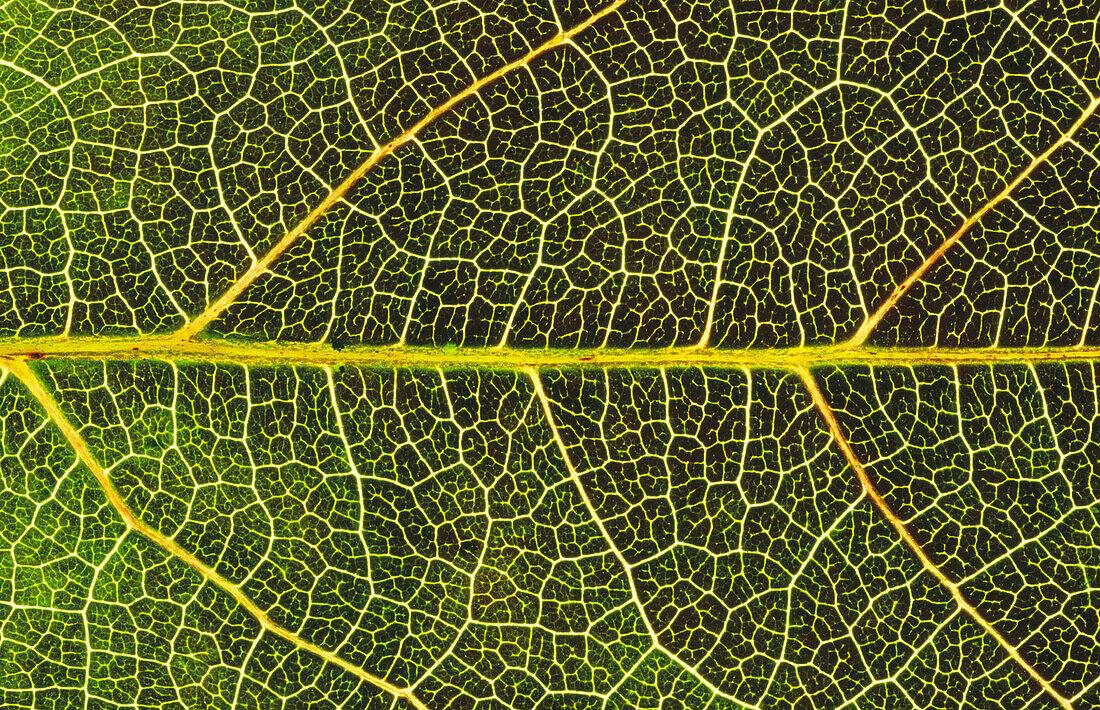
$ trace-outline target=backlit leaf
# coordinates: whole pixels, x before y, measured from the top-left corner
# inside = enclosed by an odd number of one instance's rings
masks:
[[[1087,2],[789,3],[514,0],[130,2],[11,0],[0,11],[0,706],[16,708],[654,708],[1091,708],[1100,705],[1099,393],[1100,265],[1100,11]]]

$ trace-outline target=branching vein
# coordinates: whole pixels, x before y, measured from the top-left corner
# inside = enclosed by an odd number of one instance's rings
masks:
[[[572,481],[583,501],[589,515],[596,524],[604,540],[620,565],[628,580],[633,601],[636,606],[655,647],[659,648],[672,658],[677,657],[663,647],[647,615],[636,586],[630,566],[603,523],[583,484],[579,473],[572,461],[552,413],[549,400],[542,385],[540,375],[536,369],[528,367],[522,370],[529,377],[553,438]],[[687,671],[714,694],[743,705],[740,701],[724,693],[690,666],[682,664]]]
[[[864,321],[855,334],[848,342],[849,346],[857,347],[864,344],[875,328],[916,283],[920,281],[930,268],[978,222],[989,212],[1008,197],[1017,187],[1027,180],[1038,167],[1047,161],[1060,148],[1068,142],[1100,105],[1100,98],[1092,100],[1081,115],[1069,130],[1037,157],[999,193],[987,202],[973,214],[914,270],[909,275],[885,300],[873,314]]]
[[[518,68],[525,66],[543,54],[562,44],[623,6],[629,0],[615,0],[580,24],[561,32],[520,58],[481,78],[437,107],[404,133],[380,146],[337,187],[328,194],[316,207],[261,258],[250,266],[222,295],[201,313],[169,337],[175,342],[191,340],[217,318],[262,274],[273,264],[275,260],[301,237],[369,171],[382,160],[398,148],[414,140],[423,129],[467,99],[477,94],[482,88]]]
[[[103,490],[112,507],[117,511],[128,529],[138,533],[190,567],[208,581],[225,591],[242,607],[257,620],[263,629],[318,657],[333,664],[397,698],[403,699],[419,710],[429,710],[409,689],[397,686],[304,639],[276,623],[234,584],[172,540],[144,522],[130,510],[103,468],[91,453],[86,443],[24,360],[7,360],[4,364],[27,388],[72,448],[80,460],[91,472]]]
[[[855,472],[864,492],[892,526],[897,534],[919,560],[926,571],[933,575],[951,594],[960,608],[969,616],[1007,652],[1020,667],[1066,710],[1073,710],[1072,704],[1053,687],[1019,652],[964,596],[958,586],[932,561],[896,514],[878,492],[864,466],[851,447],[824,395],[810,371],[802,366],[795,369],[804,384],[820,414],[827,425],[833,438],[841,449],[848,463]]]

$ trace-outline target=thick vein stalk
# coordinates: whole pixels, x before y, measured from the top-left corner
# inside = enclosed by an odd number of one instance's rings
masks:
[[[867,318],[848,342],[852,346],[861,346],[885,316],[949,249],[957,243],[985,215],[1003,201],[1041,165],[1046,162],[1061,147],[1070,140],[1085,122],[1100,106],[1100,99],[1093,99],[1075,123],[1056,141],[1037,157],[1000,192],[969,217],[899,285],[895,289],[871,316]]]
[[[187,565],[209,582],[222,589],[259,622],[263,629],[318,657],[335,665],[397,698],[404,699],[418,710],[429,710],[408,688],[401,688],[303,639],[289,630],[277,624],[238,587],[175,542],[144,522],[130,510],[103,468],[91,453],[86,443],[24,360],[8,360],[3,363],[26,387],[43,408],[47,416],[59,430],[81,461],[91,472],[103,490],[110,504],[120,516],[128,529],[141,535]]]
[[[900,538],[919,560],[926,571],[933,575],[950,593],[959,607],[1003,648],[1023,670],[1039,684],[1045,692],[1053,698],[1066,710],[1073,710],[1072,704],[1053,687],[1019,652],[963,595],[958,586],[935,564],[908,530],[905,525],[878,492],[864,466],[853,450],[842,430],[839,423],[812,374],[804,367],[795,368],[834,439],[842,451],[849,465],[855,472],[864,492],[892,526]]]
[[[37,359],[75,359],[116,360],[155,359],[178,362],[229,362],[267,365],[288,364],[337,366],[519,369],[527,367],[574,367],[593,368],[638,367],[790,368],[829,365],[937,365],[1054,363],[1100,361],[1100,348],[1009,348],[987,349],[870,348],[841,345],[745,350],[685,347],[657,349],[606,348],[567,350],[504,347],[447,349],[423,346],[361,345],[337,350],[325,343],[271,343],[205,339],[176,343],[154,338],[80,338],[64,339],[46,338],[0,342],[0,360]]]
[[[477,94],[482,88],[518,68],[525,66],[541,55],[562,44],[606,16],[612,14],[629,0],[616,0],[579,24],[558,34],[520,58],[481,78],[437,107],[405,132],[375,149],[367,159],[335,188],[300,222],[266,253],[243,273],[223,294],[200,314],[169,337],[176,341],[190,340],[201,332],[231,304],[292,245],[303,235],[369,171],[382,160],[398,148],[415,139],[423,129],[467,99]]]

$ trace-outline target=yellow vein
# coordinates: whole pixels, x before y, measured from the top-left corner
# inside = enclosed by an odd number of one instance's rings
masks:
[[[105,493],[109,502],[122,518],[127,528],[141,535],[190,567],[207,580],[226,592],[258,621],[262,628],[302,649],[351,673],[370,684],[394,696],[405,700],[418,710],[429,710],[408,688],[401,688],[358,667],[322,648],[304,640],[297,635],[272,621],[240,588],[219,574],[176,543],[142,521],[130,510],[102,467],[91,453],[83,439],[24,360],[8,360],[3,363],[24,384],[68,442],[80,460],[91,472]]]
[[[886,299],[873,314],[864,321],[848,343],[852,346],[862,345],[885,316],[944,254],[966,234],[973,225],[1005,199],[1057,150],[1069,140],[1100,105],[1100,99],[1093,99],[1068,131],[1037,157],[1011,182],[999,193],[973,214],[910,274]]]
[[[378,148],[337,187],[328,194],[316,207],[261,258],[250,267],[213,303],[204,311],[169,337],[178,342],[192,339],[214,320],[232,303],[287,249],[303,235],[371,169],[393,151],[412,140],[427,126],[462,102],[474,95],[484,87],[514,70],[524,66],[546,52],[562,44],[606,16],[612,14],[629,0],[616,0],[572,28],[560,32],[543,44],[517,59],[478,80],[437,107],[408,130]]]
[[[919,366],[928,365],[979,365],[1088,362],[1100,360],[1100,348],[1057,347],[1044,349],[1032,348],[955,349],[849,347],[844,345],[745,350],[685,347],[658,349],[631,349],[611,348],[568,350],[511,348],[440,348],[413,346],[400,348],[386,345],[355,346],[337,350],[324,343],[247,342],[215,339],[205,339],[175,343],[158,339],[93,337],[60,339],[48,338],[0,341],[0,360],[23,359],[71,359],[116,360],[157,359],[176,362],[234,362],[244,364],[288,364],[379,367],[397,367],[517,369],[527,367],[573,367],[596,368],[634,367],[789,368],[797,366],[842,365]]]
[[[875,488],[863,464],[855,454],[841,429],[838,421],[809,370],[803,367],[795,367],[795,371],[801,378],[819,412],[842,451],[848,463],[855,472],[864,491],[929,573],[933,575],[951,594],[960,608],[968,615],[1006,651],[1040,686],[1066,710],[1073,710],[1072,704],[1064,697],[1020,655],[1019,651],[993,627],[963,595],[956,584],[948,578],[929,557]]]
[[[581,480],[579,472],[574,465],[558,428],[550,407],[549,399],[544,390],[538,370],[527,366],[523,371],[529,377],[555,443],[561,454],[566,468],[575,487],[578,491],[591,518],[595,522],[610,550],[622,567],[629,583],[632,599],[655,646],[674,658],[678,658],[663,647],[647,616],[636,587],[630,566],[608,532],[597,512]],[[694,668],[680,661],[687,671],[714,694],[734,701],[741,705],[745,704],[724,693],[704,677]]]

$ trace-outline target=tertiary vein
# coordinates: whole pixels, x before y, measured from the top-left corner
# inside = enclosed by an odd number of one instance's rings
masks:
[[[996,195],[985,203],[969,217],[899,284],[871,315],[865,320],[848,342],[849,346],[856,347],[863,345],[877,326],[915,284],[921,280],[931,267],[939,261],[948,250],[962,239],[971,228],[1029,178],[1038,167],[1047,162],[1054,153],[1072,138],[1085,122],[1100,106],[1100,98],[1094,98],[1068,130],[1039,155]]]
[[[951,594],[960,608],[985,630],[1040,686],[1064,708],[1072,710],[1072,704],[1056,690],[964,597],[956,584],[939,569],[876,490],[863,464],[855,454],[810,370],[812,363],[799,363],[791,368],[800,376],[814,403],[865,492],[921,563]],[[917,282],[985,215],[1006,199],[1061,147],[1068,142],[1100,105],[1100,98],[1091,98],[1090,102],[1069,129],[1055,141],[999,192],[969,217],[907,276],[860,326],[852,338],[840,347],[856,352],[865,351],[864,345],[875,328]],[[1074,359],[1093,360],[1097,353],[1077,348],[1056,350],[1033,351],[1031,357],[1019,360],[1031,362],[1041,359],[1069,361]],[[1000,348],[975,352],[998,358],[1005,350]],[[928,350],[940,355],[946,351]],[[946,364],[950,360],[939,360]]]
[[[636,586],[630,566],[610,535],[591,500],[562,438],[551,409],[549,400],[542,385],[540,373],[532,367],[523,369],[530,380],[553,439],[559,451],[571,480],[578,492],[590,517],[594,521],[607,545],[626,575],[633,601],[655,647],[662,650],[671,658],[676,658],[687,671],[714,694],[742,705],[746,704],[725,693],[699,673],[696,669],[679,660],[675,655],[667,650],[660,641],[647,615]]]
[[[213,340],[195,341],[195,337],[226,310],[373,167],[401,146],[414,140],[424,128],[490,83],[560,45],[625,4],[626,0],[616,0],[577,26],[561,32],[522,57],[481,78],[439,106],[399,136],[383,144],[262,257],[254,261],[218,299],[173,334],[162,338],[114,339],[53,338],[0,344],[0,360],[21,380],[96,479],[128,528],[151,541],[229,594],[268,631],[420,709],[428,710],[410,689],[398,687],[301,638],[272,621],[241,589],[132,513],[83,440],[28,365],[30,358],[159,358],[181,361],[216,361],[430,367],[468,366],[522,369],[528,374],[565,464],[586,505],[628,577],[635,602],[656,647],[661,647],[634,587],[629,567],[599,520],[559,434],[536,368],[565,365],[608,367],[779,367],[796,371],[867,495],[927,570],[951,593],[959,607],[995,639],[1000,646],[1065,709],[1073,708],[966,599],[957,586],[935,565],[873,486],[865,468],[852,449],[809,368],[825,364],[892,365],[1083,361],[1100,360],[1100,349],[1068,348],[1049,349],[941,350],[898,348],[878,351],[864,345],[882,319],[953,245],[1066,143],[1100,106],[1100,99],[1093,99],[1076,122],[995,196],[969,217],[896,288],[845,344],[835,346],[763,350],[728,350],[705,347],[655,350],[532,350],[515,348],[459,349],[365,347],[336,350],[324,345],[252,344]],[[689,668],[712,692],[721,692]]]

